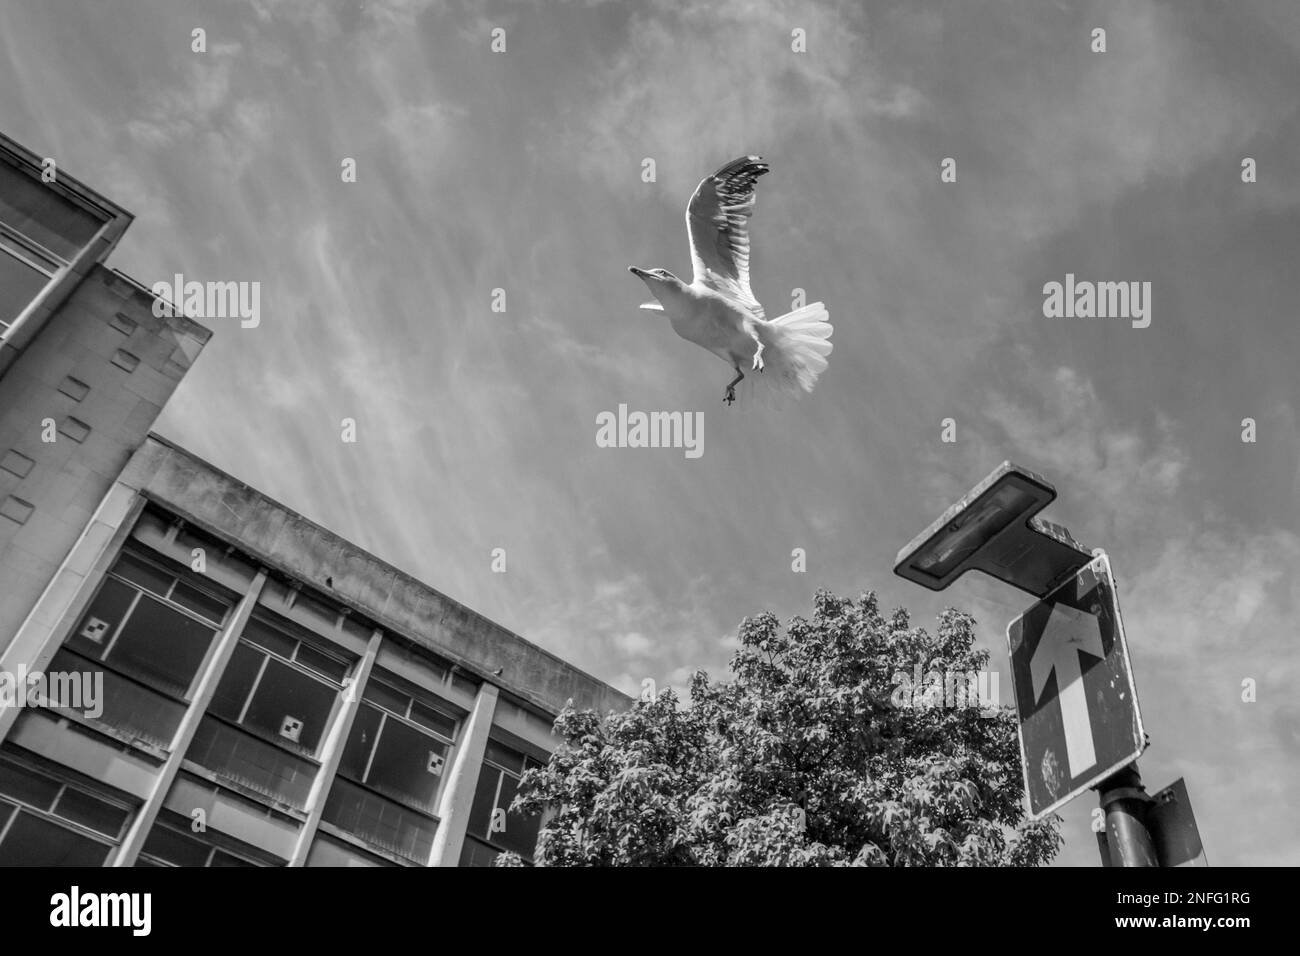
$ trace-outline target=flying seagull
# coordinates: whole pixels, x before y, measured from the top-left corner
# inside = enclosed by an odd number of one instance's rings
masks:
[[[751,291],[749,276],[750,245],[747,226],[755,205],[755,184],[770,168],[757,156],[744,156],[725,165],[699,183],[685,211],[695,276],[689,284],[662,267],[647,270],[632,266],[628,270],[646,283],[655,298],[640,305],[641,309],[664,313],[678,336],[702,346],[728,363],[737,374],[726,386],[724,402],[729,405],[735,401],[735,386],[746,377],[742,368],[752,369],[787,393],[811,392],[819,375],[825,370],[832,347],[828,311],[818,301],[769,321]]]

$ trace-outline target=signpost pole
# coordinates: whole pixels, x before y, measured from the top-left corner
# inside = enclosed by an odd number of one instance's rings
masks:
[[[1098,785],[1101,806],[1106,816],[1107,840],[1113,865],[1128,867],[1158,867],[1159,863],[1152,837],[1146,826],[1146,811],[1151,800],[1143,787],[1136,761],[1121,769]]]

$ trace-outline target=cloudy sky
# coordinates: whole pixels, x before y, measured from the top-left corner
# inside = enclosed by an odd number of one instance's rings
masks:
[[[112,264],[147,283],[172,276],[262,283],[260,327],[211,319],[216,336],[160,420],[159,431],[281,501],[621,688],[682,682],[698,666],[722,674],[743,615],[807,613],[813,589],[872,590],[926,622],[948,602],[974,611],[995,661],[1005,666],[1005,623],[1028,603],[1018,591],[971,575],[938,597],[890,574],[895,551],[1003,458],[1045,473],[1062,493],[1047,515],[1113,556],[1151,746],[1141,768],[1151,790],[1185,775],[1212,864],[1300,864],[1294,794],[1300,787],[1300,507],[1300,339],[1294,283],[1300,247],[1300,7],[1290,0],[1232,3],[750,3],[728,0],[616,3],[269,0],[8,0],[0,6],[0,128],[137,214]],[[754,290],[772,316],[787,310],[795,287],[827,303],[836,329],[830,367],[813,395],[790,408],[722,406],[728,368],[635,306],[646,297],[628,264],[690,272],[681,210],[702,175],[746,152],[770,161],[752,226]],[[596,415],[618,408],[704,412],[704,454],[596,447]],[[1043,317],[1043,283],[1078,278],[1152,283],[1151,323]],[[1096,865],[1087,795],[1067,808],[1063,862]],[[791,572],[791,549],[807,549],[807,573]],[[340,441],[342,418],[357,420],[356,444]],[[1242,183],[1242,158],[1256,159],[1258,182]],[[956,159],[957,182],[939,181],[943,158]],[[191,30],[206,29],[207,53],[191,52]],[[507,573],[491,572],[492,549],[506,549]],[[1106,53],[1090,51],[1093,28],[1106,29]],[[505,29],[506,53],[490,51],[492,28]],[[342,159],[356,159],[357,183],[342,182]],[[807,53],[791,52],[793,29],[806,30]],[[956,420],[956,442],[941,442],[942,419]],[[1245,417],[1256,420],[1257,442],[1241,441]],[[1257,702],[1242,702],[1243,680],[1257,681]],[[656,182],[642,182],[643,159],[655,159]],[[506,312],[491,311],[495,288],[506,290]]]

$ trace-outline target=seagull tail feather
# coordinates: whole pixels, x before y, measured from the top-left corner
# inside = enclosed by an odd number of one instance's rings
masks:
[[[826,370],[833,346],[829,338],[833,331],[828,312],[822,302],[815,302],[759,325],[759,334],[764,346],[763,359],[766,367],[762,373],[750,373],[761,383],[770,383],[786,394],[797,396],[812,391],[819,376]]]

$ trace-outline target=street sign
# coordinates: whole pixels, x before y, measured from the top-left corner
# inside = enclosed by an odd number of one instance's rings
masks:
[[[1162,867],[1193,866],[1207,866],[1206,858],[1184,779],[1179,779],[1153,796],[1153,801],[1147,811],[1146,824],[1151,835]]]
[[[1107,556],[1102,552],[1066,582],[1011,622],[1007,629],[1014,692],[1020,723],[1020,743],[1030,818],[1039,820],[1137,758],[1145,747],[1145,738],[1113,579]]]

